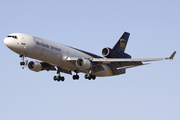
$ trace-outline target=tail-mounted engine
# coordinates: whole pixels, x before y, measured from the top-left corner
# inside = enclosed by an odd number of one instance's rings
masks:
[[[107,47],[105,48],[103,48],[102,51],[102,55],[107,58],[131,58],[131,56],[123,52],[124,53],[118,53],[112,49]]]
[[[33,71],[38,72],[44,70],[48,70],[46,71],[52,70],[56,70],[55,67],[47,63],[43,62],[39,63],[41,62],[34,61],[30,61],[28,64],[28,68]]]
[[[76,66],[81,69],[86,69],[86,70],[92,67],[91,61],[88,59],[83,58],[79,58],[76,62]]]
[[[103,48],[102,51],[102,55],[107,58],[119,58],[120,56],[115,53],[111,48],[105,47],[107,48]]]

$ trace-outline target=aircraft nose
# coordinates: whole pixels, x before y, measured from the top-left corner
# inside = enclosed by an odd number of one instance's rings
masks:
[[[14,50],[18,49],[16,45],[16,42],[13,40],[9,38],[5,38],[4,41],[4,43],[9,49]]]
[[[10,44],[10,40],[6,38],[4,40],[4,44],[8,47]]]

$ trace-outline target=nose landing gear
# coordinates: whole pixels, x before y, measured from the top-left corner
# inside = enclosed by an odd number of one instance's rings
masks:
[[[22,57],[22,62],[20,62],[20,64],[22,67],[23,70],[25,66],[26,65],[28,64],[28,60],[27,59],[24,63],[24,59],[25,55],[20,55],[21,59]]]

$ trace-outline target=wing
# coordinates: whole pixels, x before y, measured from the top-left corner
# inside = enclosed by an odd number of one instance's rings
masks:
[[[108,64],[116,62],[143,62],[156,61],[165,60],[170,58],[139,58],[135,59],[127,58],[129,59],[125,58],[94,58],[93,57],[92,62],[95,62],[103,64]]]
[[[110,64],[112,68],[116,68],[118,70],[130,68],[139,66],[144,65],[150,64],[148,63],[143,64],[142,62],[160,61],[161,60],[169,60],[173,59],[176,53],[176,51],[174,51],[172,55],[170,57],[164,58],[132,58],[134,59],[128,58],[91,58],[90,60],[93,65],[103,65]],[[70,62],[74,62],[79,58],[77,57],[67,57],[67,59],[66,60]]]
[[[112,64],[110,65],[118,70],[130,68],[140,66],[150,64],[148,63],[143,64],[142,62],[149,62],[153,61],[168,60],[172,60],[174,57],[176,53],[176,51],[174,51],[172,55],[170,57],[164,58],[136,58],[138,59],[134,58],[135,59],[127,58],[93,58],[92,61],[93,63],[100,64]]]

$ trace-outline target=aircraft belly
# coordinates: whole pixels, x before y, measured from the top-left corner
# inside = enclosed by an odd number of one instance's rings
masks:
[[[109,66],[103,65],[104,70],[97,72],[93,75],[97,75],[95,76],[100,77],[112,76],[112,74],[110,68],[107,67]]]

